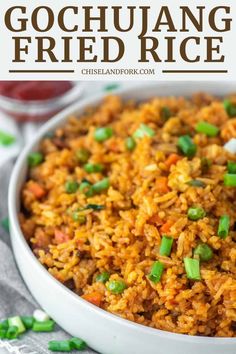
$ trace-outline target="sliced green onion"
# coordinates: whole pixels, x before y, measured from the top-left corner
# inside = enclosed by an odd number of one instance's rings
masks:
[[[190,258],[186,257],[184,260],[185,270],[187,274],[187,278],[193,280],[201,280],[200,267],[200,261],[197,259]]]
[[[168,256],[170,255],[173,242],[173,238],[168,236],[163,236],[161,242],[160,249],[159,251],[160,255],[164,256]]]
[[[11,340],[12,339],[16,339],[18,336],[18,327],[16,326],[9,326],[9,327],[6,333],[6,338]]]
[[[206,185],[205,183],[201,181],[196,179],[197,180],[192,180],[186,183],[188,184],[188,185],[196,187],[200,187],[204,188]]]
[[[188,210],[188,218],[191,220],[195,221],[201,219],[205,217],[206,213],[204,209],[200,207],[190,207]]]
[[[186,135],[179,137],[177,145],[181,152],[186,156],[190,158],[194,156],[196,154],[197,150],[197,148],[196,144],[194,144],[190,136]]]
[[[32,153],[28,155],[28,164],[30,167],[34,167],[37,166],[42,163],[44,158],[42,153],[38,152],[32,152]]]
[[[84,165],[84,170],[88,173],[93,173],[102,172],[104,170],[104,166],[101,164],[96,164],[88,163]]]
[[[224,185],[230,187],[236,187],[236,174],[225,174],[224,177]]]
[[[103,142],[107,140],[113,136],[113,132],[112,128],[108,127],[101,127],[96,129],[94,135],[94,139],[98,142]]]
[[[71,338],[69,341],[71,345],[72,349],[77,349],[75,350],[81,351],[87,348],[87,346],[86,342],[79,338]]]
[[[85,164],[88,160],[91,154],[89,150],[82,148],[76,151],[76,157],[79,163]]]
[[[229,117],[235,117],[236,115],[236,105],[234,105],[234,104],[229,101],[231,100],[226,99],[228,100],[224,100],[224,108],[227,113]]]
[[[204,121],[199,121],[201,122],[198,122],[195,128],[198,133],[202,133],[210,137],[214,137],[219,134],[219,129],[218,127],[214,125]]]
[[[91,186],[87,192],[84,194],[88,197],[90,197],[94,195],[94,194],[98,194],[108,189],[110,185],[109,178],[104,178],[104,179],[98,182]]]
[[[1,221],[1,225],[6,232],[9,233],[10,230],[9,219],[8,217],[2,220]]]
[[[194,255],[200,256],[199,257],[201,262],[206,262],[212,259],[213,255],[213,251],[212,251],[211,247],[206,244],[199,244],[194,250]]]
[[[101,273],[96,276],[96,281],[99,282],[105,283],[109,280],[110,276],[110,275],[109,273],[104,271],[104,272]]]
[[[86,217],[85,215],[81,215],[77,212],[74,212],[72,215],[73,222],[74,221],[80,223],[78,224],[82,224],[86,223]]]
[[[108,91],[113,91],[119,88],[120,86],[121,85],[117,84],[113,83],[115,84],[110,84],[106,86],[105,86],[104,90],[110,92]]]
[[[32,329],[33,325],[35,320],[34,317],[30,316],[21,316],[21,320],[23,323],[26,329]]]
[[[212,164],[212,162],[208,159],[205,157],[204,156],[201,160],[201,167],[202,173],[207,173]]]
[[[24,333],[26,330],[26,329],[20,317],[18,316],[14,316],[16,317],[12,317],[8,319],[8,321],[9,327],[16,326],[18,329],[18,334]]]
[[[42,322],[35,321],[33,324],[32,330],[35,332],[52,332],[54,330],[55,322],[51,320],[46,321]]]
[[[7,330],[1,329],[0,330],[0,339],[5,339],[6,337]]]
[[[73,349],[71,344],[69,340],[57,341],[53,340],[48,343],[48,348],[50,351],[61,352],[69,352]]]
[[[139,139],[137,138],[142,138],[146,136],[151,137],[155,136],[155,131],[151,128],[145,124],[142,123],[138,129],[137,129],[133,135],[133,137]]]
[[[90,204],[89,204],[84,208],[87,209],[91,209],[97,211],[103,210],[105,208],[104,205]]]
[[[92,185],[91,182],[85,179],[83,179],[79,187],[79,191],[84,192],[85,188],[86,190]]]
[[[0,323],[0,328],[6,330],[10,327],[9,326],[8,319],[6,319]]]
[[[136,145],[136,143],[133,137],[128,137],[125,141],[125,145],[127,149],[127,150],[131,151],[135,149]]]
[[[67,181],[65,184],[65,189],[68,194],[71,194],[76,193],[77,189],[78,191],[79,185],[76,181]]]
[[[124,281],[122,280],[110,280],[107,284],[107,288],[111,293],[116,294],[120,294],[126,289],[126,285]]]
[[[7,146],[12,145],[16,140],[17,139],[13,136],[9,134],[2,131],[0,131],[0,145]]]
[[[161,112],[161,118],[164,120],[168,120],[171,116],[172,114],[169,108],[165,106],[166,107],[162,107]]]
[[[228,236],[230,224],[230,217],[228,215],[224,215],[220,217],[218,229],[218,236],[223,239],[224,239]]]
[[[164,267],[163,263],[157,261],[153,263],[150,273],[149,273],[148,277],[153,283],[157,283],[160,282],[162,276],[163,270],[164,272]]]
[[[228,161],[227,165],[227,169],[229,173],[230,174],[236,174],[236,163],[231,161]]]

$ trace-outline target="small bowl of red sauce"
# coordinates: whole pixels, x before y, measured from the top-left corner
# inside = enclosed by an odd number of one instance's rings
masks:
[[[73,103],[82,95],[83,86],[81,82],[63,81],[0,81],[0,109],[12,117],[19,122],[32,121],[42,121],[47,120],[67,106]]]

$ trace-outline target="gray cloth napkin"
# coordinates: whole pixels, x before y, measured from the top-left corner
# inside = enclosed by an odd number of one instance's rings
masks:
[[[0,321],[8,317],[15,315],[31,315],[35,308],[40,308],[32,297],[25,285],[16,266],[11,248],[10,239],[8,233],[4,231],[2,227],[0,227]],[[51,333],[41,333],[27,332],[19,340],[9,341],[0,341],[0,353],[29,354],[47,354],[51,353],[47,348],[49,340],[61,340],[68,339],[70,336],[57,326],[55,331]],[[7,195],[8,185],[13,164],[8,162],[0,171],[0,221],[7,216]],[[80,353],[87,354],[94,354],[95,352],[91,350],[86,350]]]

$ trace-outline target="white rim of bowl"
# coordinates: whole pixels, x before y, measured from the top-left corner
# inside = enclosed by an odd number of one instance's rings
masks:
[[[183,342],[189,342],[197,344],[204,344],[208,345],[213,344],[222,345],[236,343],[236,338],[232,337],[217,337],[195,336],[175,333],[153,328],[124,319],[120,317],[91,304],[70,290],[56,279],[46,270],[33,253],[26,240],[19,225],[17,208],[16,207],[18,177],[23,166],[25,165],[28,155],[40,141],[45,134],[53,130],[62,123],[63,124],[69,116],[80,110],[82,111],[88,107],[95,106],[95,108],[108,93],[102,93],[82,100],[68,107],[59,113],[43,125],[38,132],[32,142],[31,142],[23,149],[16,162],[10,179],[8,198],[8,205],[10,224],[12,232],[24,248],[27,255],[42,274],[50,279],[59,290],[79,303],[84,308],[97,313],[100,316],[108,320],[117,322],[119,325],[130,328],[139,332],[143,332],[150,335],[157,335],[166,339],[172,340],[171,339]],[[134,92],[134,90],[144,90],[145,84],[139,86],[115,90],[113,94],[125,96]],[[173,85],[186,86],[185,82],[161,82],[146,84],[148,89],[158,86],[168,86]],[[207,84],[211,84],[213,88],[218,83],[216,82],[211,82]],[[196,85],[199,83],[193,82],[192,84]]]

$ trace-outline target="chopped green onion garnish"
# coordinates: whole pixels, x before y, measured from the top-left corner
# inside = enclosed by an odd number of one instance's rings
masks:
[[[6,333],[6,338],[9,339],[16,339],[18,336],[18,327],[16,326],[9,326],[9,327]]]
[[[236,174],[225,174],[224,177],[224,185],[230,187],[236,187]]]
[[[105,272],[101,272],[103,273],[97,275],[96,277],[96,281],[99,282],[105,283],[109,280],[110,276],[109,273],[104,271]]]
[[[86,190],[91,186],[91,182],[85,179],[83,179],[79,187],[79,191],[84,192],[84,190]]]
[[[138,129],[134,132],[133,137],[139,139],[137,138],[142,138],[146,136],[151,137],[155,136],[155,131],[151,128],[145,124],[142,123]]]
[[[131,151],[135,149],[136,145],[136,143],[133,137],[128,137],[125,141],[125,145],[127,149],[127,150]]]
[[[228,161],[227,166],[227,167],[229,174],[236,174],[236,163],[231,161]]]
[[[108,189],[110,185],[109,178],[104,178],[104,179],[96,183],[89,188],[89,190],[84,194],[88,197],[90,197],[94,195],[94,194],[98,194],[102,192],[103,191]]]
[[[208,159],[205,157],[204,156],[201,160],[201,167],[202,173],[207,173],[212,164],[212,162]]]
[[[78,191],[79,185],[76,181],[67,181],[65,185],[65,189],[67,193],[71,194],[76,193],[77,189]]]
[[[219,128],[216,126],[207,122],[201,121],[202,122],[198,122],[195,128],[198,133],[202,133],[210,137],[215,137],[219,132]]]
[[[84,165],[84,170],[88,173],[93,173],[102,172],[104,170],[104,166],[101,164],[96,164],[88,163]]]
[[[168,120],[171,116],[172,115],[170,110],[169,108],[165,106],[166,107],[162,107],[161,112],[161,118],[164,120]]]
[[[7,146],[11,145],[15,142],[16,138],[13,136],[9,134],[2,131],[0,131],[0,145]]]
[[[204,188],[206,185],[205,183],[199,180],[192,180],[186,183],[188,184],[188,185],[196,187],[200,187]]]
[[[103,142],[107,140],[113,136],[113,132],[112,128],[108,127],[101,127],[96,129],[94,135],[94,139],[98,142]]]
[[[76,222],[80,223],[78,224],[82,224],[86,223],[86,217],[85,215],[81,215],[77,212],[74,212],[72,215],[72,219]]]
[[[111,293],[116,294],[120,294],[126,289],[126,285],[124,281],[122,280],[110,280],[107,284],[107,288]]]
[[[164,270],[164,266],[161,262],[157,261],[153,263],[151,270],[148,276],[148,277],[153,283],[157,283],[160,282],[162,275],[162,274]]]
[[[213,251],[212,251],[211,247],[206,244],[200,244],[195,248],[194,253],[194,255],[198,255],[200,259],[200,261],[205,262],[206,262],[212,259],[213,255]]]
[[[37,166],[42,163],[44,158],[42,153],[38,152],[32,152],[32,153],[28,155],[28,163],[30,167],[34,167]]]
[[[51,320],[46,321],[42,322],[35,321],[33,324],[32,330],[35,332],[52,332],[54,330],[55,322]]]
[[[5,231],[9,233],[10,230],[9,219],[8,217],[2,220],[1,221],[1,225]]]
[[[6,319],[0,323],[0,329],[2,329],[7,330],[9,327],[8,319]]]
[[[26,329],[20,317],[18,316],[14,316],[16,317],[12,317],[8,319],[8,321],[9,327],[16,326],[18,329],[18,334],[20,334],[26,331]]]
[[[21,320],[23,323],[26,329],[32,329],[35,319],[31,316],[21,316]]]
[[[191,220],[195,221],[201,219],[205,217],[206,213],[204,209],[200,207],[190,207],[188,210],[188,218]]]
[[[197,259],[190,258],[186,257],[184,260],[185,270],[187,274],[187,278],[193,280],[201,280],[200,267],[200,261]]]
[[[48,343],[48,348],[50,351],[61,352],[69,352],[73,349],[71,344],[69,340],[57,341],[53,340]]]
[[[230,219],[228,215],[224,215],[220,217],[218,229],[218,236],[223,239],[224,239],[228,236],[230,224]]]
[[[92,209],[96,211],[99,211],[104,209],[105,208],[104,205],[90,204],[89,204],[84,208],[87,209]]]
[[[234,105],[234,104],[229,101],[231,100],[225,100],[224,103],[224,108],[227,113],[229,117],[233,117],[236,116],[236,105]]]
[[[108,91],[112,91],[117,89],[121,86],[118,84],[117,84],[113,83],[115,84],[110,84],[106,86],[105,86],[104,90],[110,92]]]
[[[83,164],[87,162],[91,154],[89,150],[82,148],[76,151],[76,157],[78,161],[79,162]]]
[[[79,338],[71,338],[69,341],[71,345],[72,349],[75,349],[80,351],[86,349],[87,345],[86,342]]]
[[[160,255],[164,256],[168,256],[170,255],[173,242],[173,238],[168,236],[163,236],[161,242],[160,249],[159,251]]]
[[[0,339],[5,339],[6,337],[7,330],[1,329],[0,330]]]
[[[196,144],[194,144],[190,136],[186,135],[179,137],[177,145],[181,152],[186,156],[190,158],[194,156],[196,154],[197,148]]]

